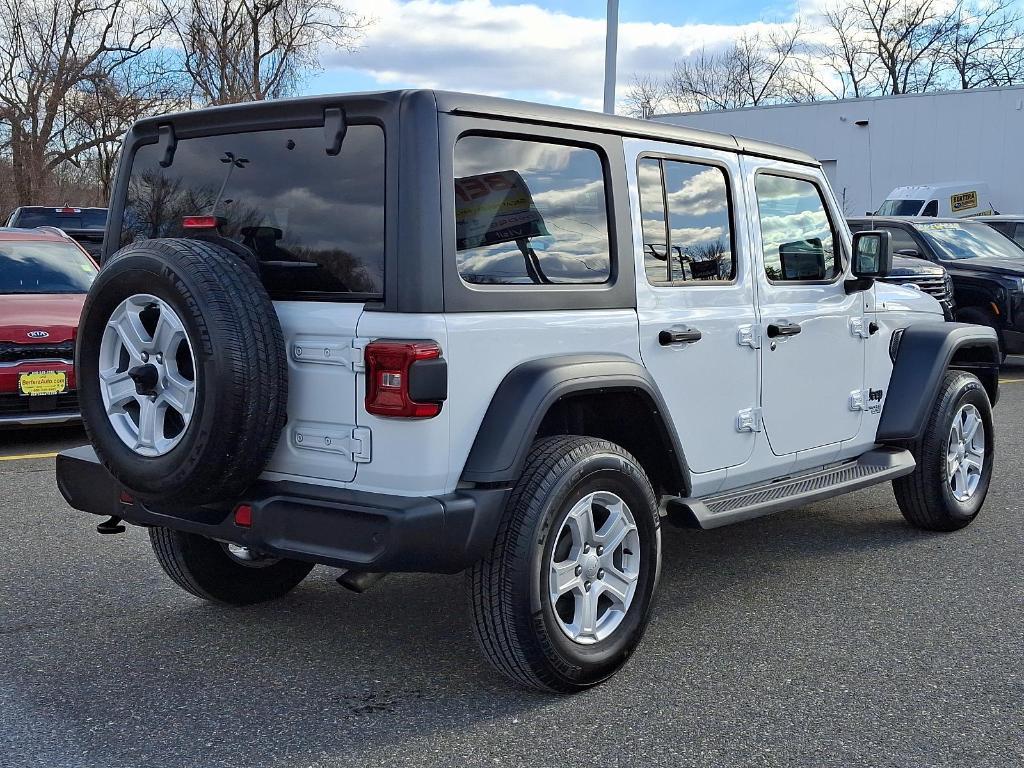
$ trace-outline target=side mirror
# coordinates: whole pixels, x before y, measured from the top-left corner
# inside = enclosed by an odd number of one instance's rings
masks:
[[[852,242],[853,259],[852,272],[857,278],[876,278],[885,277],[891,271],[892,255],[890,248],[890,234],[885,231],[862,231],[854,234]]]

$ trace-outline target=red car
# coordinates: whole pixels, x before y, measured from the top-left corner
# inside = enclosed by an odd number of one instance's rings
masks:
[[[0,426],[23,426],[66,423],[80,419],[74,370],[74,347],[81,310],[88,290],[98,270],[94,261],[76,242],[59,230],[43,227],[35,230],[0,229]]]

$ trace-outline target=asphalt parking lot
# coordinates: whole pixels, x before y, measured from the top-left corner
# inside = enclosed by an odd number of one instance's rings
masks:
[[[711,532],[692,532],[666,527],[660,597],[652,625],[634,660],[610,683],[574,698],[551,697],[511,688],[487,669],[471,638],[462,576],[392,576],[361,597],[336,586],[331,569],[318,568],[289,598],[253,609],[227,609],[200,602],[173,586],[154,562],[144,530],[104,537],[93,532],[97,519],[69,509],[54,488],[52,451],[84,440],[79,430],[0,434],[0,457],[43,455],[0,461],[0,499],[6,524],[0,561],[0,766],[159,766],[578,766],[1024,766],[1024,538],[1021,533],[1021,461],[1024,455],[1024,360],[1006,366],[1002,399],[997,409],[997,471],[986,507],[972,527],[952,535],[918,533],[904,524],[887,485],[789,513]]]

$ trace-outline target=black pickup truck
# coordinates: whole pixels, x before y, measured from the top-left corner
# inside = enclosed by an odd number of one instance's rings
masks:
[[[61,230],[75,240],[95,259],[99,260],[107,217],[107,209],[95,207],[72,207],[22,206],[15,209],[8,219],[6,226],[16,228],[34,228],[46,226],[53,227]]]
[[[922,259],[945,268],[952,280],[956,303],[954,314],[957,321],[985,325],[996,329],[1001,355],[1024,353],[1024,249],[986,224],[978,221],[947,218],[874,217],[848,219],[851,231],[880,230],[889,232],[893,255]]]

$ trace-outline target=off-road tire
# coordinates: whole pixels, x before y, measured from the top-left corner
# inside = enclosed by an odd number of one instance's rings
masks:
[[[913,526],[924,530],[949,532],[963,528],[972,522],[982,507],[990,484],[994,463],[994,438],[991,407],[986,391],[980,381],[973,375],[962,371],[950,370],[945,373],[936,400],[921,437],[908,446],[917,463],[916,471],[893,481],[894,496],[904,517]],[[947,448],[952,422],[961,407],[967,403],[973,404],[980,414],[985,432],[985,447],[982,473],[977,489],[971,498],[964,502],[958,501],[949,486],[946,471]]]
[[[195,504],[234,499],[263,471],[285,422],[288,390],[287,360],[282,330],[271,300],[255,272],[234,253],[210,243],[183,238],[138,241],[120,250],[103,266],[90,291],[84,306],[77,348],[78,383],[84,426],[100,460],[118,481],[141,498],[158,503]],[[177,446],[161,456],[141,456],[119,438],[106,414],[100,392],[99,359],[103,333],[111,314],[124,299],[139,294],[149,294],[167,303],[181,319],[195,356],[196,403],[190,423]]]
[[[474,632],[485,657],[501,673],[519,684],[549,692],[570,693],[591,687],[610,677],[626,662],[641,639],[649,619],[660,570],[660,521],[656,496],[642,467],[626,450],[608,441],[582,436],[563,436],[540,439],[534,444],[508,502],[491,551],[467,573]],[[634,599],[619,626],[609,636],[593,645],[581,646],[569,639],[555,622],[543,574],[560,526],[572,504],[594,490],[612,490],[629,504],[640,536],[641,566]]]
[[[149,528],[151,544],[160,565],[170,578],[183,589],[199,598],[223,604],[244,606],[280,598],[297,586],[312,570],[313,564],[294,560],[280,559],[264,565],[244,565],[232,558],[220,543],[198,535],[159,527]]]

